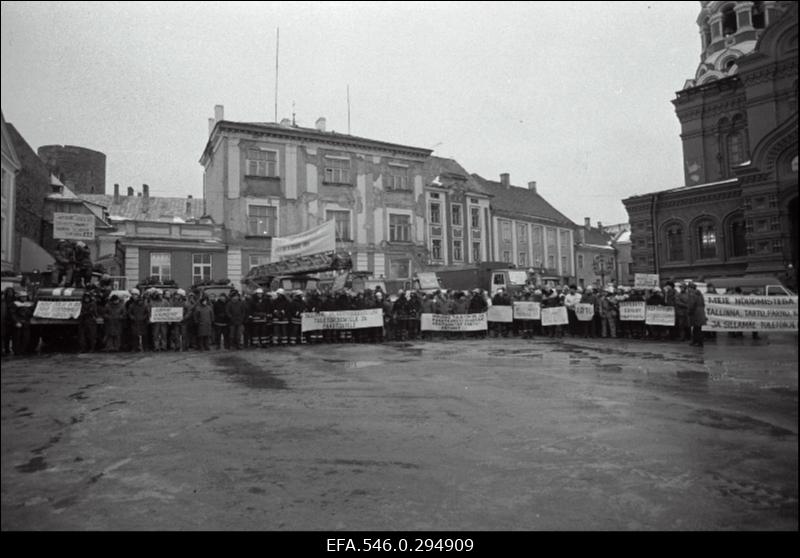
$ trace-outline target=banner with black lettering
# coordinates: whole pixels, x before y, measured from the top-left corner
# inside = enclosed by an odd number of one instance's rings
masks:
[[[65,320],[75,319],[80,315],[81,309],[81,301],[38,301],[34,310],[33,317],[37,318]]]
[[[515,301],[513,304],[513,319],[518,320],[541,320],[541,303],[532,301]]]
[[[488,322],[502,322],[511,323],[513,320],[513,310],[511,306],[491,306],[488,310]]]
[[[675,326],[675,314],[674,307],[669,306],[649,305],[646,308],[646,317],[645,322],[648,325],[663,326]]]
[[[704,298],[707,323],[703,326],[703,330],[714,331],[798,331],[798,296],[717,295],[706,294]]]
[[[383,310],[379,308],[374,309],[337,311],[328,311],[316,313],[302,313],[301,318],[301,332],[321,330],[340,330],[383,327]]]
[[[645,301],[621,301],[619,304],[619,317],[620,321],[644,321],[646,316]]]
[[[181,322],[183,319],[183,307],[151,307],[150,323],[166,323]]]
[[[487,313],[467,314],[437,314],[423,313],[421,316],[421,331],[451,331],[456,332],[479,331],[486,331],[488,328],[487,317]]]
[[[579,321],[591,321],[594,316],[594,304],[586,303],[579,303],[575,305],[575,310],[576,316]]]
[[[547,326],[564,325],[569,324],[566,306],[559,306],[558,307],[542,308],[541,313],[541,318],[542,326],[547,327]]]

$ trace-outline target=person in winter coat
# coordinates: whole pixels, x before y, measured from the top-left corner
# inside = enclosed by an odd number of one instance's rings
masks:
[[[492,306],[511,306],[512,304],[511,299],[504,289],[499,289],[496,294],[492,298]],[[495,337],[502,335],[504,337],[508,337],[510,328],[510,324],[506,322],[491,322],[490,327],[493,331]]]
[[[210,341],[213,333],[214,313],[207,296],[203,296],[193,312],[193,320],[196,326],[196,332],[198,343],[199,350],[210,350]]]
[[[301,344],[303,340],[301,335],[302,325],[302,313],[305,312],[305,302],[303,299],[302,292],[298,290],[293,293],[293,294],[289,303],[289,340],[290,344]]]
[[[128,308],[128,317],[130,325],[131,342],[133,350],[143,351],[146,345],[147,329],[150,315],[149,306],[138,294],[132,294]]]
[[[169,344],[171,349],[175,351],[179,351],[184,349],[183,338],[183,320],[186,316],[186,311],[184,307],[185,303],[185,298],[186,292],[182,289],[177,289],[170,302],[172,308],[181,308],[183,319],[179,322],[171,324],[169,331]]]
[[[590,304],[594,309],[596,315],[598,313],[597,302],[597,297],[592,286],[588,286],[582,296],[581,301],[582,304]],[[597,336],[597,332],[594,326],[595,324],[594,315],[591,320],[581,321],[583,337],[586,338],[593,338]]]
[[[1,314],[0,321],[0,325],[2,329],[2,352],[5,357],[10,354],[12,338],[15,327],[12,318],[14,303],[15,292],[13,287],[7,287],[3,293],[2,301],[0,303],[0,310]]]
[[[93,266],[91,259],[91,252],[87,245],[82,241],[76,241],[74,249],[74,270],[73,281],[76,287],[88,288],[91,283]]]
[[[150,327],[151,331],[151,337],[153,345],[153,349],[156,351],[165,351],[167,347],[168,326],[167,322],[152,322]],[[161,290],[155,290],[151,297],[150,308],[157,308],[168,307],[169,303],[163,299]]]
[[[408,307],[408,330],[410,339],[418,339],[420,332],[420,324],[422,309],[422,302],[420,297],[416,291],[411,291],[409,296]]]
[[[247,309],[238,292],[234,290],[231,294],[231,297],[224,308],[229,322],[229,336],[231,347],[237,349],[242,349],[242,340],[244,332],[244,325],[247,315]]]
[[[103,314],[105,330],[105,350],[115,352],[120,351],[124,325],[127,318],[127,310],[118,295],[112,294]]]
[[[645,300],[646,306],[664,306],[664,298],[662,289],[656,286]],[[665,332],[663,326],[649,325],[645,325],[646,336],[653,339],[660,340],[663,336]]]
[[[229,329],[230,327],[230,321],[227,312],[228,297],[222,292],[213,302],[209,299],[209,304],[212,308],[214,317],[212,341],[212,345],[216,345],[217,349],[231,349],[231,341]]]
[[[34,303],[30,301],[27,292],[23,291],[18,294],[19,300],[15,301],[13,306],[12,317],[15,330],[14,329],[13,347],[15,355],[28,354],[32,352],[36,348],[31,346],[31,320],[34,310]]]
[[[689,283],[688,309],[688,319],[691,330],[691,341],[690,345],[703,347],[703,339],[702,326],[706,324],[707,320],[705,313],[705,304],[703,294],[699,291],[694,283]]]
[[[602,338],[608,337],[615,338],[617,335],[616,324],[618,313],[618,304],[613,287],[609,287],[600,300],[600,313],[602,320]]]
[[[81,310],[78,319],[78,339],[80,352],[94,352],[97,342],[97,319],[99,315],[98,307],[91,294],[87,293],[82,296]]]
[[[268,317],[271,322],[271,300],[265,296],[262,288],[257,288],[249,302],[248,307],[248,314],[249,336],[251,346],[255,346],[268,347],[270,334],[268,331]]]
[[[406,293],[401,289],[397,294],[397,299],[394,303],[392,311],[395,322],[397,324],[396,339],[401,341],[406,339],[408,335],[409,309],[409,302]]]
[[[276,297],[272,304],[273,312],[273,344],[276,345],[288,344],[289,305],[289,301],[286,297],[284,289],[280,288],[276,292]]]
[[[675,309],[677,336],[680,341],[689,341],[691,338],[691,333],[688,318],[688,308],[689,296],[687,287],[683,285],[680,285],[675,298]]]

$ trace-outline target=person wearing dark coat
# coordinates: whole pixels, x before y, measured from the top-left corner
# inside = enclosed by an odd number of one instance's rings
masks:
[[[238,292],[233,290],[230,298],[225,307],[225,311],[229,324],[229,341],[232,348],[238,349],[242,349],[242,341],[244,330],[244,325],[247,315],[247,309]]]
[[[512,302],[509,296],[504,289],[499,289],[497,293],[492,298],[492,306],[511,306]],[[509,323],[503,322],[493,322],[492,329],[495,333],[495,337],[501,335],[504,337],[508,337],[510,326],[509,328]]]
[[[93,298],[89,293],[83,294],[80,313],[78,317],[78,336],[80,352],[94,352],[97,342],[97,320],[99,313],[97,305]]]
[[[12,320],[15,292],[13,287],[7,287],[3,293],[2,301],[0,303],[0,312],[2,313],[0,319],[0,325],[2,328],[2,352],[5,357],[10,354],[12,340],[14,329],[14,324]]]
[[[396,339],[401,341],[406,339],[408,335],[409,323],[409,301],[405,292],[401,290],[398,293],[398,297],[393,306],[392,310],[394,319],[397,326],[397,335]]]
[[[310,293],[306,302],[306,312],[314,313],[318,313],[322,311],[323,301],[322,297],[320,295],[319,291],[314,290]],[[323,330],[313,330],[304,334],[308,343],[321,343],[323,340]]]
[[[293,345],[296,344],[301,344],[303,341],[301,334],[302,320],[302,313],[305,312],[305,304],[301,291],[295,291],[292,296],[289,302],[289,343]]]
[[[271,300],[265,296],[262,288],[257,288],[253,296],[249,301],[248,308],[249,337],[251,346],[255,346],[268,347],[271,335],[268,329],[268,321],[271,325]]]
[[[104,343],[106,351],[112,351],[116,352],[120,350],[124,324],[127,318],[127,310],[118,295],[114,294],[109,298],[109,301],[104,310],[103,314],[106,338]]]
[[[139,295],[133,294],[129,301],[128,314],[131,336],[132,346],[133,350],[143,351],[146,344],[148,321],[149,323],[149,306]]]
[[[276,290],[276,297],[272,304],[273,314],[273,345],[284,345],[289,343],[288,334],[289,314],[290,310],[289,305],[289,300],[286,298],[284,289],[280,288]]]
[[[33,302],[30,301],[26,291],[18,295],[20,300],[14,302],[12,314],[12,318],[14,325],[13,351],[15,355],[28,354],[32,352],[36,348],[31,346],[31,321],[35,307]]]
[[[196,326],[196,332],[198,343],[199,350],[210,350],[210,341],[213,334],[214,312],[210,304],[207,296],[202,296],[199,304],[194,309],[192,314],[193,320]]]
[[[691,341],[690,345],[703,347],[703,338],[702,327],[707,321],[705,313],[705,304],[703,295],[692,282],[689,284],[688,311],[688,319],[691,330]]]

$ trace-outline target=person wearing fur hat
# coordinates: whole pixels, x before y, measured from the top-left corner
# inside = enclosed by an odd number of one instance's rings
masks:
[[[81,305],[81,310],[78,319],[78,343],[80,352],[94,352],[97,342],[97,319],[99,316],[99,311],[96,303],[91,294],[85,293],[82,298]]]
[[[211,338],[213,333],[214,312],[210,304],[210,300],[207,296],[203,295],[199,303],[193,310],[193,320],[196,326],[196,330],[198,349],[203,350],[209,350]]]
[[[104,345],[106,351],[111,351],[115,352],[120,351],[124,325],[127,315],[126,308],[117,294],[111,294],[109,301],[104,310],[103,314],[105,330],[105,340]]]
[[[135,351],[144,351],[147,346],[148,326],[150,310],[149,309],[149,304],[144,301],[142,297],[132,291],[132,295],[128,303],[128,317],[130,326],[131,344],[131,348]]]

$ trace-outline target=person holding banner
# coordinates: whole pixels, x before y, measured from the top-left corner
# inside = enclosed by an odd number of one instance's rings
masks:
[[[549,308],[554,308],[562,305],[561,302],[561,298],[558,292],[548,286],[543,288],[541,307],[542,309]],[[543,335],[549,337],[563,337],[563,330],[561,325],[549,325],[547,326],[542,326]]]
[[[175,351],[179,351],[183,349],[182,335],[183,323],[183,319],[180,322],[172,323],[169,329],[169,347]],[[184,308],[186,291],[182,289],[177,289],[170,302],[172,308]],[[186,312],[182,311],[183,318],[185,318]]]
[[[703,347],[703,339],[702,326],[706,324],[707,319],[705,313],[705,303],[703,295],[693,282],[689,282],[688,311],[688,315],[689,325],[691,329],[691,344],[689,345]]]
[[[662,290],[658,287],[653,287],[651,294],[647,298],[645,302],[647,306],[664,306],[664,299],[662,294]],[[662,340],[663,326],[651,325],[645,324],[645,331],[646,337],[657,340]]]
[[[564,299],[564,306],[566,307],[569,322],[568,329],[570,336],[573,337],[577,334],[578,324],[577,316],[575,310],[575,305],[581,302],[581,296],[577,291],[577,286],[573,284],[569,286],[569,290]]]
[[[512,306],[512,302],[508,294],[501,287],[497,292],[492,299],[492,306]],[[492,328],[494,332],[494,336],[497,337],[501,335],[504,337],[508,337],[509,333],[509,324],[505,322],[490,322]]]
[[[594,338],[597,334],[595,327],[595,319],[598,313],[597,298],[596,294],[594,293],[594,289],[590,284],[585,290],[581,297],[580,303],[591,305],[594,309],[594,314],[590,320],[586,320],[582,322],[582,330],[583,338]]]
[[[151,336],[154,351],[167,351],[168,322],[155,322],[151,324]],[[159,308],[168,307],[169,303],[162,298],[162,291],[155,288],[151,294],[150,308]]]
[[[488,310],[488,304],[483,292],[477,288],[472,290],[472,295],[468,307],[468,312],[471,314],[477,314],[486,313]],[[473,332],[472,336],[478,338],[486,338],[488,332],[485,330]]]

